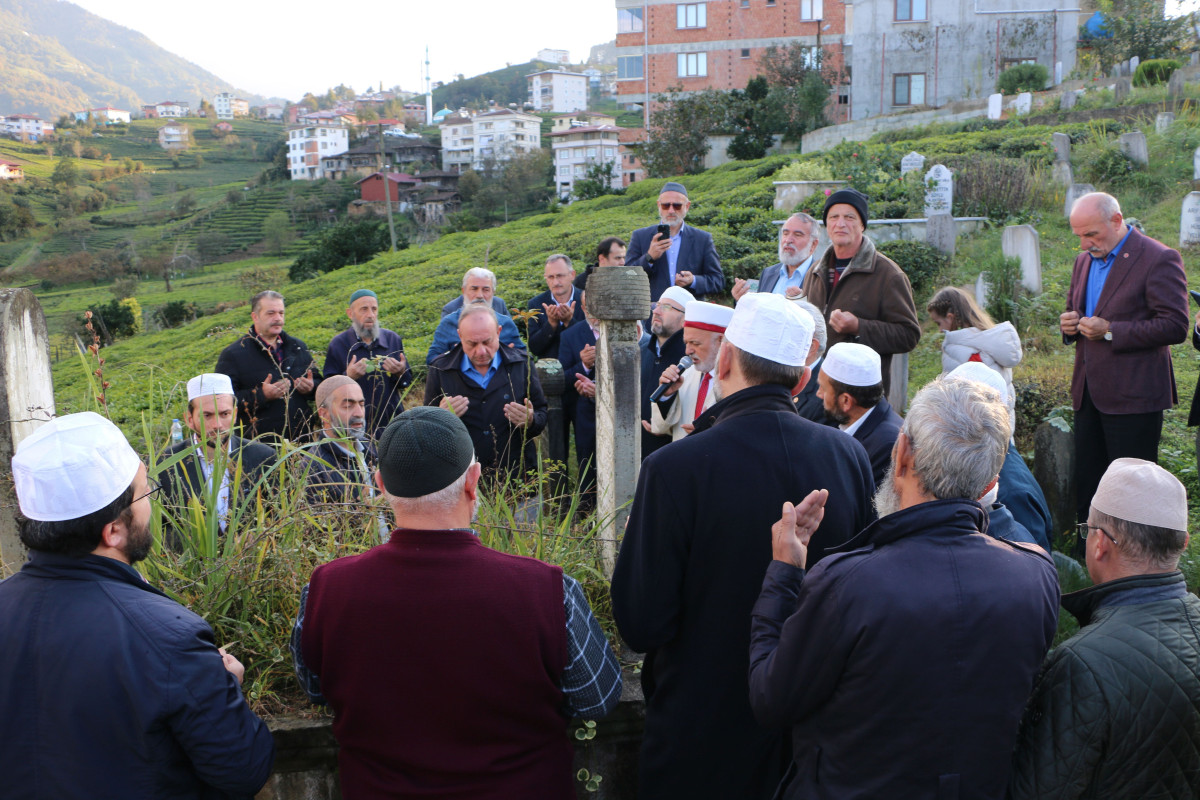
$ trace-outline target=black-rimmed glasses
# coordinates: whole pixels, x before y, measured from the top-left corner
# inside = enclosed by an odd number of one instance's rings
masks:
[[[1100,526],[1095,525],[1085,522],[1077,524],[1078,537],[1082,540],[1086,540],[1089,535],[1091,530],[1098,530],[1115,545],[1119,547],[1120,542]]]

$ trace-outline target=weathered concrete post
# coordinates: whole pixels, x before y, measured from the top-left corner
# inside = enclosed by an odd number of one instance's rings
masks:
[[[636,322],[648,318],[650,313],[650,290],[646,272],[638,267],[607,267],[595,269],[587,280],[586,303],[589,315],[599,322],[600,333],[597,344],[596,446],[597,514],[604,524],[601,533],[605,566],[610,575],[615,563],[617,534],[623,531],[630,501],[634,495],[640,463],[641,426],[640,421],[640,355]]]
[[[18,443],[55,414],[47,329],[42,309],[33,294],[25,289],[2,289],[0,293],[0,504],[4,509],[0,516],[0,578],[6,577],[19,569],[25,558],[25,549],[19,540],[16,521],[17,505],[11,477],[11,460]]]
[[[1071,529],[1076,521],[1075,453],[1073,433],[1044,421],[1035,428],[1035,453],[1034,476],[1044,493],[1051,513],[1055,536]]]
[[[888,401],[898,414],[902,414],[906,411],[909,377],[909,353],[899,353],[892,356],[889,373],[890,377],[889,382]]]
[[[554,498],[564,498],[567,482],[566,468],[569,452],[569,446],[565,436],[564,411],[562,397],[566,387],[565,376],[560,362],[555,359],[539,359],[535,366],[540,384],[547,401],[548,409],[546,426],[541,437],[542,459],[555,461],[563,463],[563,470],[552,473],[549,489],[550,496]]]

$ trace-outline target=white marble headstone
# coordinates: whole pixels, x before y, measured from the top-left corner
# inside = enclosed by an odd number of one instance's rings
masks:
[[[1138,56],[1134,56],[1128,61],[1129,69],[1129,73],[1127,74],[1133,75],[1140,63],[1140,59]]]
[[[1063,78],[1063,63],[1059,61],[1055,63],[1054,74],[1054,85],[1061,85]]]
[[[1157,134],[1162,134],[1166,132],[1175,121],[1175,114],[1172,112],[1159,112],[1156,117],[1155,126]]]
[[[914,151],[904,156],[901,160],[900,165],[900,174],[904,175],[910,172],[923,170],[926,159],[924,156]]]
[[[1072,90],[1063,91],[1060,102],[1060,110],[1069,110],[1075,107],[1078,96],[1076,92]]]
[[[1029,114],[1032,108],[1032,94],[1028,92],[1023,92],[1017,95],[1014,106],[1017,114]]]
[[[1182,204],[1180,228],[1180,246],[1186,246],[1200,244],[1200,192],[1191,192],[1184,199]]]
[[[1020,259],[1022,274],[1022,285],[1033,294],[1040,294],[1042,290],[1042,275],[1040,259],[1040,247],[1038,230],[1029,225],[1005,226],[1002,236],[1002,251],[1005,256]]]
[[[1052,135],[1052,142],[1055,153],[1055,161],[1070,162],[1070,137],[1066,133],[1054,132]]]
[[[1095,187],[1090,184],[1073,184],[1067,189],[1064,205],[1064,216],[1069,219],[1072,208],[1077,199],[1084,195],[1095,191]]]
[[[951,171],[943,165],[937,163],[925,175],[926,192],[925,197],[925,214],[927,218],[940,213],[952,214],[953,188],[953,177]]]
[[[1002,115],[1003,96],[998,93],[988,96],[988,111],[987,113],[988,119],[995,120],[1001,119]]]
[[[1197,147],[1193,154],[1194,166],[1194,180],[1200,180],[1200,147]]]
[[[1148,151],[1145,136],[1141,131],[1133,131],[1120,135],[1118,140],[1119,148],[1130,160],[1143,166],[1148,164]]]

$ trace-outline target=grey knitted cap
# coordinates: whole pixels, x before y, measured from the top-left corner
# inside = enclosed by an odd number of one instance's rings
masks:
[[[433,494],[450,485],[466,472],[474,456],[473,443],[465,426],[455,414],[439,407],[419,406],[402,413],[389,424],[381,436],[378,449],[380,474],[387,492],[394,497],[415,498]]]

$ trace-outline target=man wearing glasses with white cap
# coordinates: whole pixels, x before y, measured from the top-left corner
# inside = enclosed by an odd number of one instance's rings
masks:
[[[1080,797],[1137,798],[1160,797],[1180,798],[1200,795],[1200,600],[1189,592],[1177,564],[1189,541],[1187,492],[1179,480],[1158,465],[1136,458],[1121,458],[1110,463],[1091,501],[1088,521],[1080,525],[1079,538],[1085,543],[1087,568],[1095,586],[1062,596],[1062,606],[1079,620],[1080,630],[1047,656],[1021,723],[1009,786],[1009,798]]]
[[[166,461],[180,451],[191,451],[162,472],[159,477],[163,490],[163,504],[175,510],[180,520],[184,517],[182,510],[193,497],[204,498],[213,491],[214,473],[219,472],[221,478],[217,481],[216,506],[221,531],[226,529],[232,503],[237,502],[230,485],[240,462],[242,474],[241,492],[248,492],[257,480],[275,461],[275,451],[270,446],[239,437],[231,433],[236,417],[235,395],[230,377],[219,373],[205,373],[192,378],[187,382],[188,406],[185,422],[192,433],[191,440],[174,445],[163,454],[162,460]]]
[[[234,657],[217,648],[210,625],[148,584],[132,566],[151,551],[149,486],[146,467],[111,421],[86,411],[49,421],[19,444],[11,466],[21,514],[20,537],[32,553],[18,574],[0,583],[0,767],[4,798],[90,799],[100,797],[153,800],[160,798],[209,798],[215,795],[252,796],[266,783],[273,762],[274,742],[265,724],[250,711],[239,688],[244,669]]]

